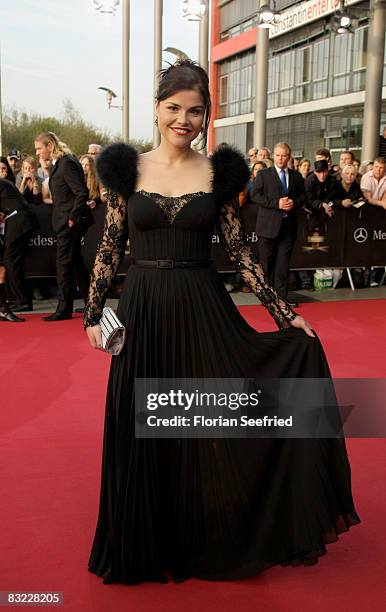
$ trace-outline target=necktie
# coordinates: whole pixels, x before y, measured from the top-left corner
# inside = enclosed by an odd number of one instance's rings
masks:
[[[287,195],[288,195],[287,183],[286,180],[286,174],[284,170],[281,170],[280,173],[280,179],[283,186],[284,194]]]
[[[280,178],[283,188],[285,196],[289,195],[288,194],[287,184],[286,179],[286,174],[284,170],[280,170]],[[288,217],[288,213],[283,211],[283,217]]]

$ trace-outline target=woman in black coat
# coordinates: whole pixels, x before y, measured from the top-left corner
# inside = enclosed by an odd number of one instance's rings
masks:
[[[24,271],[24,265],[25,257],[29,242],[32,235],[39,226],[37,217],[14,184],[9,181],[4,179],[0,179],[0,212],[4,217],[14,213],[5,223],[5,235],[4,264],[7,271],[7,278],[8,286],[14,296],[16,301],[15,310],[20,311],[32,310],[32,300],[29,293]]]
[[[359,184],[357,181],[357,169],[352,165],[346,165],[342,171],[342,179],[336,185],[335,197],[336,199],[335,204],[340,207],[347,208],[351,206],[354,202],[361,201],[365,201],[364,197]]]

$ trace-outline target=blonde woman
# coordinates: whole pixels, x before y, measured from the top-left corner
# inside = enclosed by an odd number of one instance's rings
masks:
[[[16,182],[19,190],[27,202],[34,204],[40,204],[42,201],[42,181],[38,175],[38,165],[36,159],[30,156],[23,159],[20,175]]]
[[[81,254],[81,240],[92,220],[87,204],[89,197],[82,167],[65,143],[61,142],[53,132],[44,132],[35,137],[35,147],[36,155],[44,160],[51,160],[54,166],[49,179],[49,187],[53,202],[52,225],[57,238],[57,248],[56,265],[59,299],[55,313],[43,318],[46,321],[58,321],[72,318],[73,306],[73,288],[75,280],[82,296],[87,297],[89,281],[89,275]]]
[[[89,194],[89,199],[87,203],[89,208],[93,209],[100,201],[100,192],[99,183],[95,173],[94,163],[94,159],[90,154],[85,154],[80,157],[80,162],[82,166]]]

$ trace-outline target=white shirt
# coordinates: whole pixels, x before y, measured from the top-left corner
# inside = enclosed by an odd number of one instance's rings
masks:
[[[280,180],[281,182],[281,174],[282,170],[284,170],[286,178],[287,191],[288,191],[289,181],[289,175],[288,168],[284,168],[282,169],[275,165],[274,166],[278,174]]]

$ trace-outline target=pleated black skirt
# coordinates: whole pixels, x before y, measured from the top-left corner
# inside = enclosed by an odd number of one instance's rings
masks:
[[[339,534],[360,522],[352,499],[350,467],[344,439],[135,439],[134,386],[136,377],[199,378],[288,377],[325,378],[331,376],[319,338],[309,338],[303,331],[292,328],[276,332],[258,333],[243,319],[224,287],[218,273],[212,268],[164,271],[132,267],[128,271],[117,314],[128,329],[128,338],[123,352],[112,359],[106,399],[99,514],[88,569],[102,578],[104,583],[119,582],[132,585],[144,581],[167,581],[168,575],[177,581],[193,577],[209,580],[226,580],[252,576],[273,565],[313,565],[326,551],[326,544],[336,541]]]

